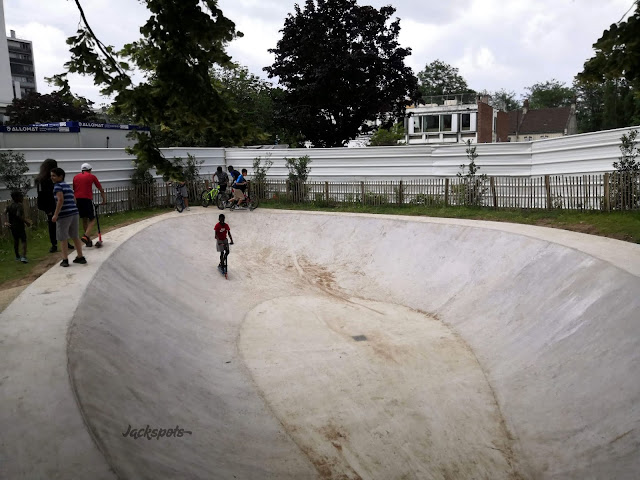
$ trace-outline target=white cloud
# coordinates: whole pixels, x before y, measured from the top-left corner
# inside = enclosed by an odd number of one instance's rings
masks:
[[[413,50],[406,63],[417,73],[429,62],[439,59],[459,68],[471,88],[494,90],[502,88],[522,93],[527,86],[553,78],[569,84],[588,58],[593,55],[592,45],[611,24],[618,21],[630,6],[630,0],[459,0],[449,2],[435,0],[395,0],[396,16],[401,18],[400,44]],[[38,87],[43,91],[46,87],[42,78],[62,71],[62,65],[69,56],[65,39],[76,32],[80,15],[71,0],[38,0],[36,9],[33,0],[4,0],[7,29],[14,28],[19,36],[34,41]],[[266,79],[262,68],[272,63],[274,57],[266,51],[276,46],[287,14],[293,12],[295,3],[305,4],[300,0],[219,0],[219,7],[246,36],[231,43],[228,48],[233,60]],[[103,42],[118,47],[139,37],[139,28],[149,15],[144,6],[133,0],[87,0],[82,2],[90,23]],[[97,91],[90,79],[74,80],[71,87],[97,99]],[[390,0],[359,0],[358,4],[379,7],[389,4]]]

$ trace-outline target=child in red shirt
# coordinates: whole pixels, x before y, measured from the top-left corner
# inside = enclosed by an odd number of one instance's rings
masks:
[[[225,223],[225,215],[220,213],[219,218],[219,223],[216,224],[214,228],[216,241],[216,248],[219,253],[220,251],[220,262],[219,267],[225,270],[226,266],[224,260],[224,256],[229,254],[229,243],[227,239],[227,234],[231,241],[230,245],[233,245],[233,239],[231,234],[229,225]]]

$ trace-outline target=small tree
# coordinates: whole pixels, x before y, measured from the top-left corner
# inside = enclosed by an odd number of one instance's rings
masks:
[[[373,134],[370,140],[370,146],[393,146],[398,145],[399,141],[404,139],[405,133],[402,123],[398,123],[394,125],[389,129],[380,128]]]
[[[262,158],[258,157],[254,158],[253,165],[254,174],[253,175],[254,178],[252,184],[253,194],[258,196],[259,200],[266,198],[266,181],[267,173],[273,163],[271,159],[271,153],[267,153],[264,164],[262,164]]]
[[[31,179],[25,175],[29,169],[23,154],[11,151],[0,153],[0,178],[10,192],[19,191],[25,196],[31,187]]]
[[[139,208],[155,206],[156,202],[157,194],[156,180],[150,171],[150,165],[144,162],[137,162],[133,161],[134,171],[131,176],[131,182],[133,187],[133,194],[131,198],[134,203],[136,204],[131,207]]]
[[[286,165],[289,171],[288,179],[289,181],[289,191],[292,193],[294,201],[303,201],[306,196],[306,190],[304,183],[307,179],[311,169],[309,165],[311,162],[310,156],[306,155],[295,159],[297,158],[285,158]]]
[[[615,171],[611,178],[611,186],[612,206],[616,209],[632,209],[640,204],[640,185],[638,185],[640,178],[640,163],[636,160],[640,153],[636,143],[639,131],[635,130],[631,130],[628,134],[623,134],[621,138],[621,145],[619,146],[621,153],[619,160],[613,163]]]
[[[467,139],[467,147],[465,151],[470,162],[468,166],[468,171],[465,173],[467,167],[465,163],[460,166],[461,171],[457,173],[457,177],[464,179],[457,192],[460,203],[471,206],[482,206],[485,194],[488,189],[486,185],[487,181],[487,174],[478,174],[480,167],[476,165],[475,160],[478,156],[476,150],[476,146],[472,146],[471,141]]]

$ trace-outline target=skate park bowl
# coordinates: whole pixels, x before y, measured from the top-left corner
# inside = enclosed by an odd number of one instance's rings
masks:
[[[55,267],[35,281],[0,315],[1,478],[14,479],[630,479],[640,478],[640,245],[542,227],[436,218],[278,211],[226,212],[235,244],[230,248],[228,281],[218,273],[213,234],[219,210],[195,208],[190,212],[165,214],[106,234],[102,250],[89,249],[87,266]]]

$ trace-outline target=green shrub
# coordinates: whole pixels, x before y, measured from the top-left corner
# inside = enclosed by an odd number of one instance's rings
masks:
[[[0,178],[10,192],[19,191],[25,196],[31,187],[31,181],[29,177],[25,175],[29,169],[23,154],[11,151],[0,153]]]

